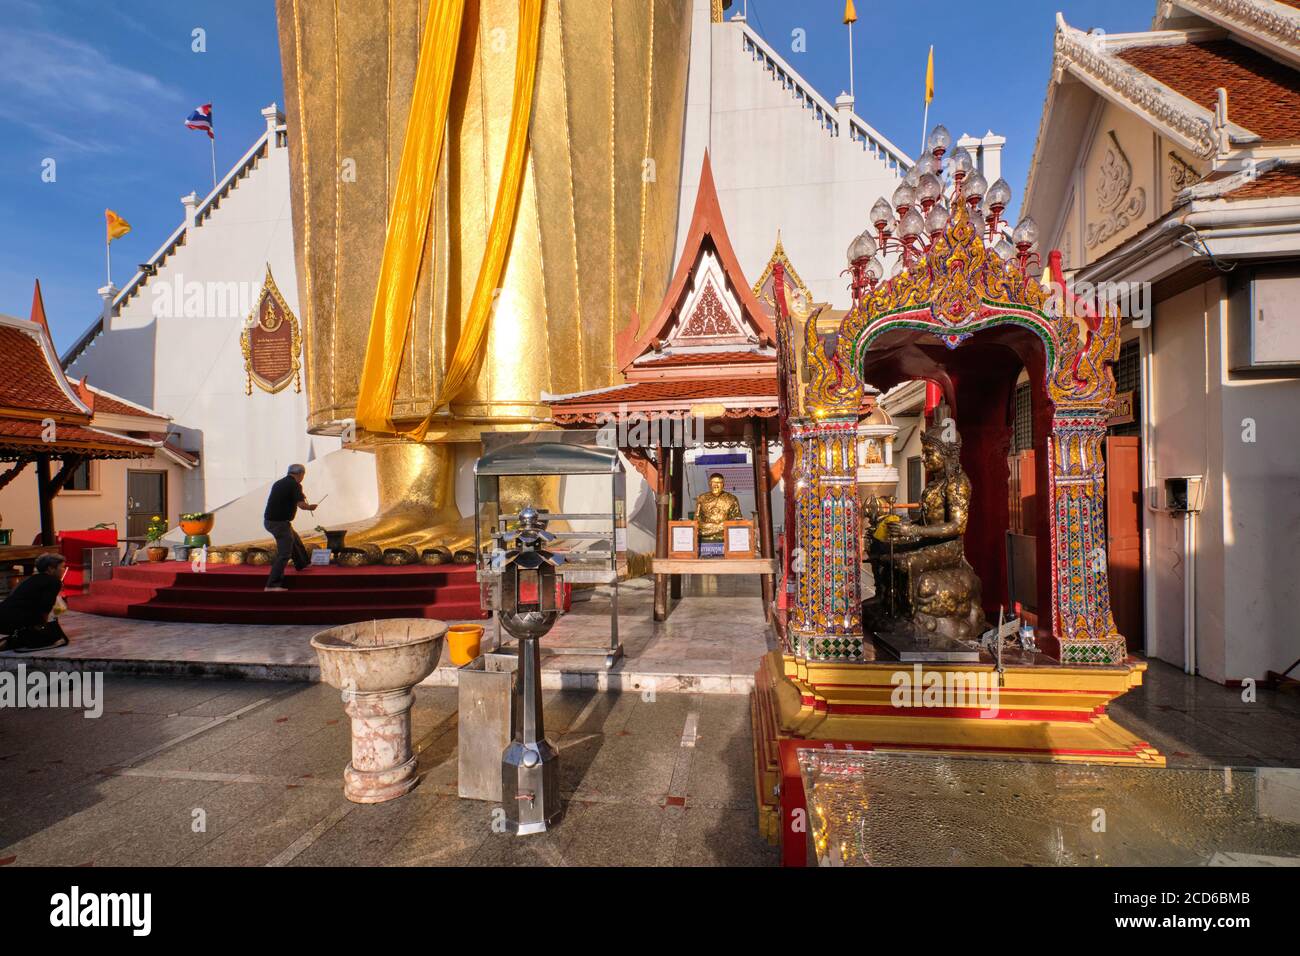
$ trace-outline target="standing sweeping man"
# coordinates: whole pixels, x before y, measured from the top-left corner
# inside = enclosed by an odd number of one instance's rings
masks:
[[[306,469],[302,464],[291,464],[287,470],[287,474],[272,485],[264,513],[264,527],[276,539],[277,553],[272,561],[265,591],[285,591],[283,579],[286,566],[291,559],[297,571],[301,571],[309,565],[309,558],[305,546],[291,524],[299,507],[307,511],[315,511],[317,505],[307,503],[302,487]]]

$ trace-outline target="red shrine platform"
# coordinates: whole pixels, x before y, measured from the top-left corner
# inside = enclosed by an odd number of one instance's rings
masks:
[[[264,566],[214,566],[202,573],[193,571],[187,562],[166,561],[118,567],[110,580],[93,582],[88,592],[66,597],[71,610],[108,616],[173,622],[263,624],[339,624],[383,618],[435,618],[445,620],[483,619],[488,615],[481,610],[473,565],[336,567],[314,567],[299,573],[290,568],[285,577],[286,592],[264,591],[269,569]]]

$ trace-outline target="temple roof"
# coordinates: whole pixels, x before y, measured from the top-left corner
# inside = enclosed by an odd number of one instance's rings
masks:
[[[739,265],[724,222],[708,155],[706,150],[690,227],[675,272],[658,311],[642,331],[637,331],[637,317],[633,315],[627,329],[618,338],[618,360],[624,371],[646,353],[655,349],[656,343],[678,345],[674,351],[685,353],[693,347],[736,345],[747,351],[751,346],[775,343],[775,329],[768,314],[750,288]]]
[[[1233,121],[1267,141],[1300,138],[1300,73],[1254,50],[1228,39],[1219,39],[1177,44],[1166,43],[1126,47],[1117,51],[1118,57],[1167,87],[1208,110],[1214,110],[1219,86],[1227,90],[1230,116]]]
[[[558,424],[596,423],[598,416],[609,414],[623,406],[628,413],[637,413],[653,418],[663,415],[685,416],[693,413],[692,409],[700,405],[719,405],[725,408],[724,417],[739,417],[752,414],[767,417],[777,413],[776,380],[774,375],[725,378],[690,378],[637,382],[605,389],[549,399],[554,421]]]
[[[0,459],[24,458],[43,453],[56,457],[79,454],[99,458],[151,456],[158,444],[96,427],[95,406],[102,393],[88,388],[84,380],[75,384],[64,375],[50,336],[38,282],[34,289],[31,318],[26,320],[0,314],[0,355],[5,356],[5,374],[0,377]],[[142,417],[139,409],[128,412],[134,417]],[[143,420],[157,420],[156,414],[143,416]],[[53,441],[46,425],[53,422]]]
[[[591,423],[626,411],[647,418],[694,415],[701,406],[709,406],[708,418],[768,417],[777,413],[776,331],[772,319],[746,281],[726,232],[708,155],[706,151],[690,229],[669,288],[655,317],[640,331],[635,313],[616,344],[617,356],[626,384],[566,395],[543,395],[557,424]]]

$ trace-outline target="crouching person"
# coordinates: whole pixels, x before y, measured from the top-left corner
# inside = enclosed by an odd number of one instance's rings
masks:
[[[24,579],[0,605],[0,650],[23,651],[65,646],[69,641],[56,619],[59,596],[66,567],[64,557],[58,554],[43,554],[35,563],[36,573]]]

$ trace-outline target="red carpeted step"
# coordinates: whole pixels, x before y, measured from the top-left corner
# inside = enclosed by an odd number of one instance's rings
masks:
[[[479,609],[479,591],[472,566],[457,565],[348,568],[316,567],[304,572],[288,571],[285,592],[265,592],[267,568],[249,566],[215,566],[205,573],[193,572],[184,562],[160,562],[118,568],[111,580],[95,582],[86,594],[68,596],[69,608],[86,613],[141,619],[204,623],[292,624],[297,623],[343,623],[389,617],[426,617],[446,619],[481,619],[488,616]]]
[[[428,587],[304,588],[291,577],[286,582],[287,592],[265,592],[263,583],[249,589],[216,588],[182,585],[159,587],[131,582],[103,581],[94,583],[88,592],[90,596],[121,600],[132,604],[145,603],[200,605],[298,607],[356,605],[374,602],[392,604],[408,604],[469,603],[478,601],[479,591],[476,585],[451,584]]]

